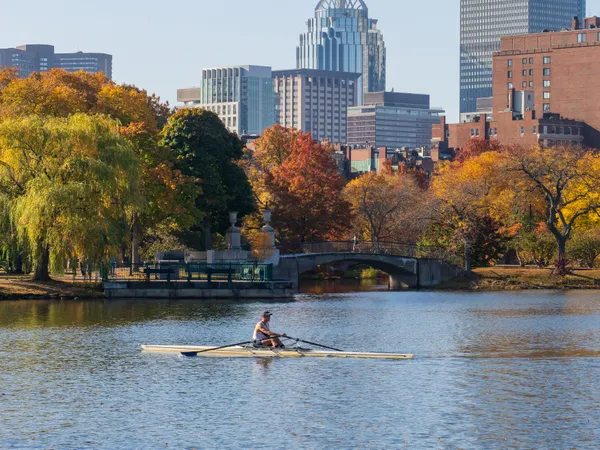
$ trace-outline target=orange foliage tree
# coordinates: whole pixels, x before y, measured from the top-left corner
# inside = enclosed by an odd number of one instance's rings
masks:
[[[330,148],[314,142],[310,134],[301,134],[291,141],[291,150],[283,162],[273,170],[266,171],[265,185],[270,195],[273,214],[273,226],[278,233],[281,240],[291,242],[302,242],[342,238],[348,230],[349,216],[349,205],[342,197],[343,179],[339,173]]]
[[[501,150],[501,143],[497,140],[489,140],[481,138],[471,138],[465,145],[462,149],[458,151],[455,160],[459,162],[463,162],[471,158],[473,158],[488,152],[496,152]]]

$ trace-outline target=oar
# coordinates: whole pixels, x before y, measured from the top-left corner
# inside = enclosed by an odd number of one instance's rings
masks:
[[[194,357],[201,353],[212,351],[214,351],[227,348],[232,347],[244,345],[252,343],[254,341],[247,341],[245,342],[237,343],[214,348],[207,349],[199,351],[189,352],[181,352],[181,355],[188,357]]]
[[[300,342],[306,343],[307,344],[312,345],[330,350],[336,351],[338,352],[342,352],[345,350],[342,350],[330,347],[320,344],[304,340],[287,336],[287,338]]]

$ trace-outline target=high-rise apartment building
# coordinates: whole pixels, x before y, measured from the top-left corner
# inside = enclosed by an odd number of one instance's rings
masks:
[[[369,18],[367,6],[363,0],[320,0],[315,9],[315,17],[307,21],[308,31],[300,35],[300,44],[297,48],[297,68],[356,73],[363,75],[359,78],[359,104],[362,103],[363,93],[384,91],[386,86],[386,51],[382,33],[377,28],[377,20]]]
[[[431,146],[432,132],[432,125],[440,123],[440,115],[445,111],[438,109],[430,109],[430,95],[393,92],[365,93],[364,105],[348,108],[348,136],[347,143],[351,146],[364,146],[387,147],[395,150],[404,147],[413,149]]]
[[[273,80],[271,67],[247,65],[243,66],[222,67],[202,69],[201,88],[178,89],[178,101],[183,103],[183,107],[195,107],[213,111],[218,115],[229,130],[239,135],[248,134],[262,134],[263,130],[275,124]]]
[[[346,143],[347,137],[347,116],[348,108],[356,105],[358,96],[358,81],[360,74],[341,72],[323,71],[307,69],[273,71],[277,123],[282,126],[296,129],[306,132],[310,132],[315,140],[327,139],[334,143]]]
[[[460,61],[460,113],[474,112],[476,108],[476,98],[492,97],[492,53],[500,49],[500,40],[501,36],[541,32],[545,30],[558,30],[570,27],[573,16],[584,17],[587,0],[461,0]]]
[[[35,72],[43,72],[56,68],[74,72],[82,70],[91,73],[103,72],[107,78],[112,79],[112,55],[101,53],[86,53],[82,52],[70,53],[55,53],[54,45],[46,45],[36,44],[34,45],[25,45],[14,48],[0,49],[0,68],[9,67],[13,67],[18,70],[19,76],[26,77]]]

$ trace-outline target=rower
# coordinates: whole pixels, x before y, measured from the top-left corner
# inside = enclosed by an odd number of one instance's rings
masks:
[[[286,333],[280,334],[275,333],[270,330],[270,318],[273,314],[266,310],[262,315],[262,319],[255,327],[252,340],[256,346],[261,346],[279,348],[283,348],[285,347],[280,340],[279,337],[287,337]]]

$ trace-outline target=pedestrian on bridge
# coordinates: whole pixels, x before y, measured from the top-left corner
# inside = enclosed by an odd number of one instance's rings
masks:
[[[353,252],[360,251],[359,242],[358,238],[355,234],[353,241]]]

